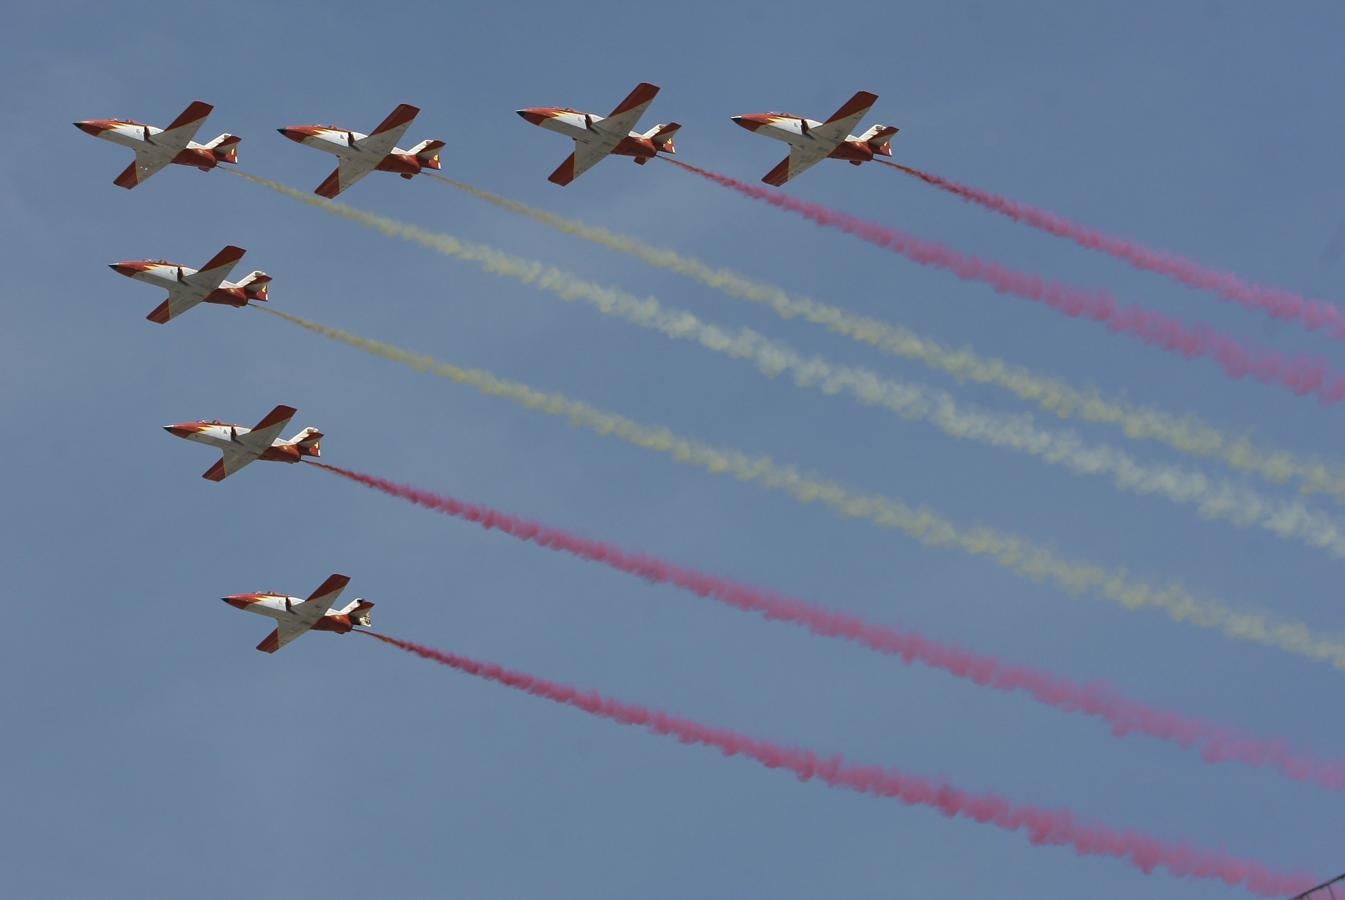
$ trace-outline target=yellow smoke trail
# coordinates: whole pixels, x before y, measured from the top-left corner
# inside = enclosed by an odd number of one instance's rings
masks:
[[[1276,484],[1294,481],[1304,494],[1323,493],[1345,504],[1345,472],[1321,461],[1281,450],[1255,446],[1247,439],[1227,434],[1197,418],[1104,396],[1092,388],[1079,389],[1059,379],[978,354],[968,348],[949,349],[902,326],[851,313],[804,296],[793,295],[783,289],[611,231],[549,213],[441,175],[431,177],[489,203],[555,229],[639,259],[655,267],[673,271],[733,297],[766,305],[784,319],[800,318],[902,358],[916,361],[962,380],[999,387],[1054,414],[1119,427],[1130,439],[1160,442],[1189,455],[1220,461],[1236,470],[1254,473]]]
[[[464,243],[452,237],[314,198],[311,202],[355,221],[417,242],[449,256],[476,262],[492,273],[514,278],[572,301],[581,301],[604,313],[677,339],[692,341],[717,352],[753,363],[769,377],[789,372],[797,385],[832,394],[843,392],[864,404],[883,407],[906,419],[929,422],[949,436],[1024,453],[1079,474],[1109,477],[1120,490],[1168,498],[1172,502],[1195,506],[1204,517],[1229,521],[1242,527],[1255,526],[1286,539],[1296,540],[1339,557],[1345,557],[1345,527],[1297,501],[1282,501],[1178,467],[1140,463],[1118,448],[1085,445],[1074,433],[1039,429],[1028,416],[1004,415],[961,407],[949,393],[920,385],[893,381],[867,370],[838,366],[818,357],[804,358],[788,347],[744,328],[733,333],[703,322],[689,312],[662,308],[658,300],[599,285],[534,261],[519,259],[484,245]]]
[[[1217,601],[1198,598],[1179,585],[1156,586],[1134,579],[1123,571],[1064,559],[1049,550],[1015,536],[984,527],[962,528],[926,507],[912,507],[893,497],[856,493],[836,483],[812,478],[772,459],[714,447],[656,426],[648,426],[555,393],[542,392],[478,369],[464,368],[310,321],[267,307],[253,306],[287,322],[393,362],[436,374],[491,396],[507,399],[526,408],[568,419],[570,424],[672,457],[675,461],[786,493],[804,504],[821,503],[844,517],[862,518],[885,528],[894,529],[928,546],[955,549],[991,560],[1006,569],[1035,580],[1051,581],[1071,592],[1092,591],[1131,611],[1149,607],[1162,610],[1170,619],[1219,632],[1228,637],[1272,647],[1345,669],[1345,640],[1316,636],[1305,624],[1237,610]]]

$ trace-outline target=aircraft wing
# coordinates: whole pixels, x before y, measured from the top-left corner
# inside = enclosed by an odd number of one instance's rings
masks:
[[[236,246],[228,245],[203,265],[201,269],[183,279],[189,285],[203,291],[203,296],[218,288],[227,277],[246,251]]]
[[[294,607],[294,613],[298,615],[301,621],[307,622],[310,627],[325,615],[338,598],[349,582],[349,577],[341,574],[332,574],[302,603]]]
[[[291,608],[290,615],[279,620],[278,626],[256,647],[259,651],[273,653],[309,630],[324,616],[339,597],[349,581],[349,576],[334,573],[307,599]]]
[[[408,104],[401,104],[369,135],[353,142],[350,146],[359,152],[350,156],[343,156],[336,170],[315,189],[315,193],[323,197],[334,198],[376,168],[395,147],[398,141],[419,113],[419,108]]]
[[[562,186],[567,185],[584,172],[611,153],[617,142],[597,141],[587,142],[575,141],[575,151],[547,178],[551,182]]]
[[[184,284],[179,285],[169,289],[169,297],[145,317],[150,321],[162,324],[178,316],[202,302],[208,293]]]
[[[154,174],[169,165],[173,157],[161,154],[151,148],[145,148],[135,147],[135,160],[113,180],[115,185],[128,189],[133,188]]]
[[[762,178],[763,182],[776,186],[781,185],[827,157],[835,145],[817,144],[804,147],[791,144],[790,155]]]
[[[225,451],[220,460],[204,473],[201,477],[216,482],[221,481],[256,460],[257,456],[241,450],[235,451]]]
[[[173,155],[186,148],[214,107],[198,100],[192,102],[177,118],[160,133],[152,136],[150,143]]]
[[[279,434],[288,424],[297,411],[294,407],[279,404],[270,412],[250,431],[236,437],[237,442],[253,455],[260,454],[272,445]]]
[[[866,91],[858,91],[822,125],[812,128],[809,132],[813,138],[825,144],[830,144],[828,151],[847,139],[856,125],[878,99],[876,95]]]
[[[615,107],[608,117],[598,123],[598,128],[602,131],[615,136],[618,141],[628,135],[633,129],[659,91],[657,86],[647,83],[639,83],[625,99]]]
[[[399,104],[369,135],[354,142],[354,146],[361,152],[377,156],[379,162],[390,153],[420,111],[417,107],[407,104]]]

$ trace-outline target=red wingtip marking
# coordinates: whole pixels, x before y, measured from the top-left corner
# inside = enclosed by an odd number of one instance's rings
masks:
[[[859,91],[827,120],[828,123],[843,119],[861,112],[872,106],[878,99],[876,95],[866,91]]]
[[[296,408],[286,405],[278,405],[257,424],[253,430],[261,430],[292,418],[297,412]]]
[[[575,158],[573,153],[547,178],[553,183],[562,186],[567,185],[573,181],[575,177]]]
[[[330,199],[335,198],[341,191],[339,180],[339,169],[334,171],[315,189],[315,193],[320,196]]]
[[[762,181],[773,186],[781,186],[789,180],[789,160],[787,157],[762,178]]]
[[[170,306],[172,300],[166,300],[147,315],[147,320],[159,324],[163,324],[169,321],[171,317]]]
[[[216,482],[222,481],[227,475],[224,465],[223,459],[221,459],[202,475],[204,479]]]
[[[419,108],[408,104],[401,104],[373,130],[372,134],[379,134],[410,122],[419,114]]]
[[[198,100],[193,102],[164,130],[170,130],[181,127],[190,123],[206,117],[212,112],[214,106]]]
[[[256,649],[262,652],[269,653],[275,653],[280,647],[278,629],[273,631],[257,645]]]
[[[336,591],[344,589],[351,578],[342,574],[332,574],[310,595],[308,599],[314,599]]]
[[[133,161],[125,170],[117,176],[113,183],[123,188],[130,189],[134,188],[138,183],[137,168],[137,164]]]
[[[615,116],[652,101],[659,91],[659,87],[648,83],[641,83],[609,114]]]
[[[227,245],[206,263],[202,267],[201,271],[208,271],[223,266],[236,264],[244,255],[246,251],[242,248],[232,245]]]

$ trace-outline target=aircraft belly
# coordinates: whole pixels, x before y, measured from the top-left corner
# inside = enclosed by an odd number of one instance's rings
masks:
[[[542,126],[544,128],[564,135],[580,142],[588,143],[600,138],[582,125],[576,125],[558,118],[551,118],[543,121]]]

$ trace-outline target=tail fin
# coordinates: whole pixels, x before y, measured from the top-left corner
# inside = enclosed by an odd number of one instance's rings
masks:
[[[240,137],[226,133],[224,133],[204,145],[207,150],[211,151],[216,161],[233,164],[237,164],[237,145],[241,141]]]
[[[296,446],[302,456],[320,457],[320,443],[324,435],[315,428],[306,427],[287,442]]]
[[[371,610],[375,604],[362,598],[355,598],[338,612],[348,616],[354,625],[369,627],[371,623]]]
[[[443,141],[433,140],[425,140],[414,146],[409,152],[418,160],[422,167],[437,170],[441,168],[439,154],[440,150],[446,145]]]
[[[675,134],[681,127],[679,123],[658,124],[643,136],[651,141],[659,151],[671,154],[676,154],[673,139]]]
[[[868,144],[871,150],[877,155],[892,156],[890,141],[899,131],[897,127],[875,124],[858,139]]]
[[[238,282],[238,287],[242,288],[246,297],[251,300],[267,301],[268,297],[269,282],[273,279],[263,271],[258,270],[250,273]]]

